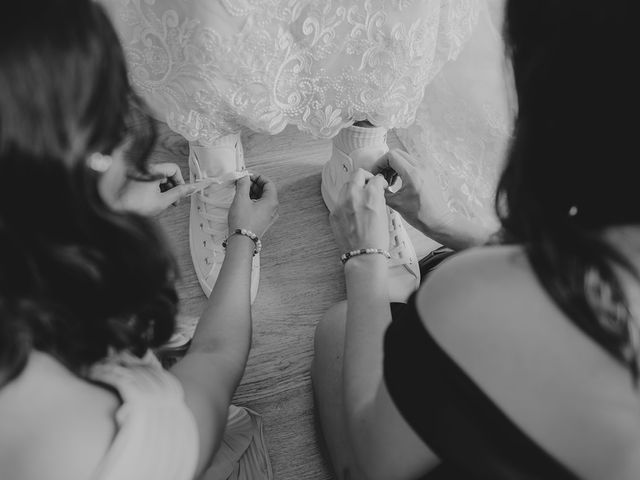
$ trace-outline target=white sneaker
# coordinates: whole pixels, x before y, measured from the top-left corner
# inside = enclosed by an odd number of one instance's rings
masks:
[[[360,168],[371,171],[377,160],[389,151],[386,141],[386,133],[380,133],[385,130],[380,128],[349,127],[342,130],[334,140],[332,155],[329,161],[324,165],[322,173],[321,193],[329,211],[333,210],[337,202],[339,194],[344,184],[353,172]],[[388,207],[389,225],[389,245],[388,249],[391,256],[389,264],[389,302],[405,303],[410,295],[420,287],[420,272],[416,252],[405,228],[401,216],[394,210]],[[340,135],[349,136],[356,132],[362,132],[365,128],[371,132],[367,135],[378,137],[369,145],[353,150],[348,154],[340,148]]]
[[[235,181],[249,174],[245,167],[240,133],[224,136],[213,145],[205,147],[190,143],[189,160],[190,182],[209,181],[211,184],[193,194],[191,200],[189,235],[191,255],[197,277],[206,296],[210,295],[221,268],[226,253],[221,243],[228,237],[228,211],[235,195]],[[255,255],[253,259],[251,279],[251,303],[255,300],[258,291],[260,262],[259,255]]]

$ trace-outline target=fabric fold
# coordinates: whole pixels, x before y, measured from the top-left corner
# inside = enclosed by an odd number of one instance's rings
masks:
[[[139,358],[127,353],[114,354],[91,368],[88,374],[89,380],[114,387],[123,401],[116,413],[117,432],[110,448],[91,480],[190,480],[194,478],[199,449],[197,424],[185,401],[182,386],[176,378],[164,369],[153,353],[149,352],[143,357]],[[262,419],[260,415],[248,409],[231,405],[229,409],[228,419],[221,445],[207,470],[200,478],[207,480],[273,480],[273,475],[264,435]]]

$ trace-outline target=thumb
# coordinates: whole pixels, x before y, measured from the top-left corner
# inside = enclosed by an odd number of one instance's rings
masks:
[[[396,202],[396,198],[395,198],[398,193],[399,192],[393,192],[388,189],[384,189],[384,194],[385,200],[388,206],[395,209]]]
[[[181,184],[170,189],[162,193],[161,195],[167,206],[173,203],[177,202],[181,199],[197,191],[203,187],[197,184]]]
[[[236,197],[239,196],[246,198],[250,198],[250,190],[252,183],[250,176],[247,175],[241,178],[236,181]]]
[[[370,188],[377,189],[381,191],[386,191],[388,188],[388,183],[384,176],[380,174],[373,176],[373,178],[366,184]]]

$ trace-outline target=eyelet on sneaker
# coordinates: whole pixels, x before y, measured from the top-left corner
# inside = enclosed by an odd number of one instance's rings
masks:
[[[197,278],[205,295],[209,297],[217,280],[225,255],[219,241],[227,235],[228,227],[227,221],[228,211],[235,193],[235,185],[232,180],[248,175],[243,156],[242,142],[239,133],[222,136],[210,145],[205,146],[189,142],[189,176],[194,184],[196,179],[212,178],[212,183],[199,191],[197,195],[192,195],[189,223],[189,247]],[[251,273],[251,302],[255,300],[259,279],[259,256],[253,258]]]

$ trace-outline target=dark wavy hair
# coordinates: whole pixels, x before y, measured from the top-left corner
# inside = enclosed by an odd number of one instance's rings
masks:
[[[608,241],[603,233],[610,227],[640,225],[640,209],[634,200],[638,179],[634,174],[638,155],[638,127],[640,78],[634,65],[638,46],[637,21],[638,8],[636,0],[507,0],[505,16],[505,36],[508,56],[512,62],[518,105],[514,134],[506,166],[499,183],[496,205],[507,241],[523,244],[531,265],[542,285],[553,300],[576,325],[628,368],[637,383],[640,335],[617,271],[627,271],[638,280],[638,275],[628,259]]]
[[[112,350],[126,350],[139,354],[168,340],[173,330],[177,304],[174,260],[154,224],[141,216],[113,211],[102,201],[97,188],[99,174],[87,167],[87,157],[96,151],[108,155],[118,146],[129,144],[126,156],[130,175],[140,179],[149,179],[146,162],[155,140],[153,124],[129,85],[122,48],[105,12],[96,2],[85,0],[12,1],[0,17],[0,170],[3,179],[0,188],[0,387],[20,375],[33,349],[51,354],[75,373],[105,357]]]

